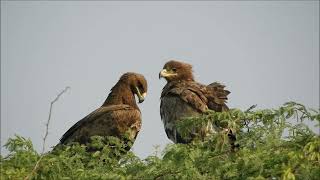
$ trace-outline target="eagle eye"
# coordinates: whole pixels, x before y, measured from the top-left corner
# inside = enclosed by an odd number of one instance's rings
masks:
[[[176,72],[177,69],[176,68],[172,68],[172,71],[175,72]]]

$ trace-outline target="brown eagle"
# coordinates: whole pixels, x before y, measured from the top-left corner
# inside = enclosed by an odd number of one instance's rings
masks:
[[[60,144],[67,144],[71,142],[78,142],[81,144],[87,144],[90,140],[90,136],[112,136],[117,137],[121,139],[127,133],[129,133],[129,140],[133,142],[140,130],[141,126],[141,114],[139,109],[136,103],[135,96],[136,94],[139,100],[139,104],[143,102],[146,95],[147,89],[147,82],[143,75],[129,72],[122,75],[119,80],[114,86],[102,106],[97,109],[79,121],[75,124],[64,134],[60,140]]]
[[[192,66],[186,63],[173,60],[171,60],[164,65],[163,69],[159,74],[159,78],[164,77],[168,83],[164,87],[161,94],[160,113],[167,137],[175,143],[190,143],[196,134],[204,137],[212,133],[219,131],[220,128],[210,122],[200,129],[196,129],[192,130],[192,133],[187,136],[182,137],[181,133],[179,133],[176,127],[176,122],[186,117],[196,116],[200,115],[209,109],[218,112],[229,110],[226,104],[227,96],[230,92],[224,89],[226,87],[216,82],[209,85],[204,85],[195,81],[192,71]],[[235,139],[235,136],[230,133],[228,138]]]

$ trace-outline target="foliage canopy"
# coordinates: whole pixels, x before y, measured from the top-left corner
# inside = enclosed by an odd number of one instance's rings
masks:
[[[30,139],[19,136],[9,139],[5,146],[11,152],[5,157],[1,156],[1,179],[23,179],[27,177],[31,179],[288,179],[318,179],[320,175],[320,141],[319,134],[315,133],[305,124],[311,120],[319,128],[320,117],[319,110],[306,109],[303,105],[293,102],[288,102],[278,109],[252,110],[242,111],[238,109],[233,109],[227,112],[214,112],[210,111],[200,117],[186,119],[178,125],[181,130],[186,133],[193,127],[198,126],[208,121],[215,123],[221,127],[230,129],[237,134],[237,143],[241,146],[235,151],[231,150],[226,131],[222,131],[209,137],[203,141],[196,140],[189,144],[172,144],[167,146],[161,155],[153,154],[144,159],[140,159],[131,152],[124,154],[126,146],[119,139],[112,137],[105,138],[99,137],[92,137],[93,142],[89,145],[102,151],[87,152],[85,146],[77,144],[66,146],[45,154],[40,154],[36,152]],[[38,167],[33,170],[38,160]]]

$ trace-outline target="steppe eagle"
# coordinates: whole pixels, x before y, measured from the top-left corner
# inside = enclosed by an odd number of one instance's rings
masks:
[[[122,75],[119,80],[114,86],[102,106],[97,109],[79,121],[75,124],[64,134],[60,140],[60,144],[67,144],[71,142],[78,142],[81,144],[86,144],[90,142],[90,136],[112,136],[117,137],[121,139],[125,134],[129,132],[129,140],[133,142],[140,130],[141,126],[141,114],[139,109],[136,103],[135,96],[136,94],[138,98],[140,104],[143,102],[146,95],[147,89],[147,82],[143,75],[135,73],[129,72]]]
[[[181,133],[179,133],[176,126],[176,122],[186,117],[196,116],[200,115],[209,109],[218,112],[229,110],[226,104],[227,96],[230,92],[224,89],[225,86],[216,82],[206,85],[196,82],[193,75],[191,65],[180,61],[171,60],[166,63],[159,74],[159,78],[166,78],[167,83],[164,87],[161,94],[160,113],[163,124],[168,138],[175,143],[189,143],[192,141],[196,134],[201,137],[205,137],[212,133],[219,131],[222,129],[211,123],[209,123],[199,129],[195,129],[188,136],[182,137]],[[235,141],[235,136],[230,132],[228,133],[229,139]]]

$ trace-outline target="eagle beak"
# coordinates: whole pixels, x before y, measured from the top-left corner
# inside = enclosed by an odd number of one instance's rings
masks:
[[[137,94],[139,101],[139,103],[141,103],[145,100],[146,94],[146,93],[145,91],[142,95],[140,92],[139,88],[136,87]]]
[[[159,79],[161,79],[163,77],[164,78],[169,76],[173,74],[167,73],[169,72],[165,69],[164,69],[160,71],[159,75]]]
[[[142,103],[144,100],[147,94],[146,92],[142,94],[141,102],[140,100],[139,103]]]

